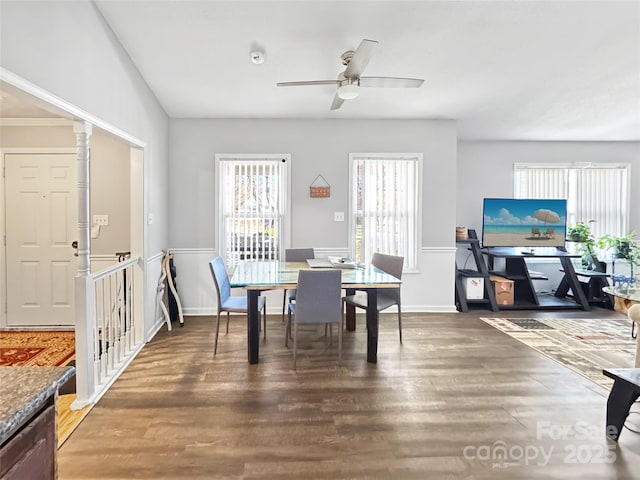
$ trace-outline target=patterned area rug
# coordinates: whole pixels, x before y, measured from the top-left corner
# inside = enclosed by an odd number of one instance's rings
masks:
[[[67,364],[75,355],[75,336],[73,331],[1,331],[0,336],[0,366],[20,365],[25,366],[58,366]]]
[[[636,340],[631,338],[631,322],[624,318],[591,319],[501,318],[481,318],[481,320],[591,380],[609,390],[613,381],[602,374],[602,369],[611,367],[630,368],[634,366]]]

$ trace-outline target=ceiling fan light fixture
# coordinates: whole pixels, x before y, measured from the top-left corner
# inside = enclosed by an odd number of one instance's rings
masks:
[[[338,88],[337,93],[338,97],[344,100],[348,100],[356,98],[359,94],[359,85],[356,83],[352,83],[350,79],[349,81],[343,84]]]

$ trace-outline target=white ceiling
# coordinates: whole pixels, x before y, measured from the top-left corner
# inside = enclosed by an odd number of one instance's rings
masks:
[[[460,138],[530,140],[640,140],[640,1],[430,1],[414,2],[392,1],[237,1],[96,0],[97,6],[170,117],[207,118],[457,119]],[[345,50],[354,49],[364,37],[380,43],[364,75],[424,78],[426,82],[418,89],[361,89],[360,96],[333,113],[329,108],[336,88],[332,86],[278,87],[275,82],[335,79],[343,68],[339,57]],[[263,50],[267,59],[261,66],[250,63],[250,51]]]

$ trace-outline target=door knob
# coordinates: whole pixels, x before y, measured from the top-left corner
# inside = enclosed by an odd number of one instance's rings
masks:
[[[72,248],[74,248],[75,249],[74,256],[79,256],[78,251],[78,241],[73,241],[71,244]]]

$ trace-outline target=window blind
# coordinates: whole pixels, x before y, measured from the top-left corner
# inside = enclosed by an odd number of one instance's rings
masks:
[[[222,236],[221,253],[227,264],[234,264],[241,260],[275,260],[279,258],[280,244],[283,237],[284,195],[284,173],[285,163],[280,159],[225,159],[220,159],[220,202]]]
[[[390,157],[380,157],[352,158],[352,207],[354,214],[354,238],[352,255],[356,261],[369,262],[375,252],[403,256],[406,269],[416,269],[418,262],[418,226],[420,163],[418,157]]]
[[[579,222],[588,223],[595,238],[606,234],[615,235],[623,235],[627,233],[627,226],[629,195],[628,178],[628,165],[600,164],[555,166],[516,164],[514,171],[514,198],[567,198],[567,220],[571,225]]]

